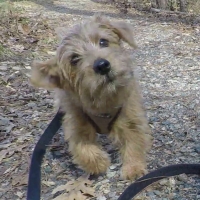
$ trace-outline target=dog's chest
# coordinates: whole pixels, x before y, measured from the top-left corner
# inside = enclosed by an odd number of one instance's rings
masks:
[[[108,134],[111,130],[114,123],[118,117],[121,111],[121,107],[117,109],[112,113],[105,113],[97,115],[88,114],[87,112],[87,114],[85,113],[89,121],[99,134]]]

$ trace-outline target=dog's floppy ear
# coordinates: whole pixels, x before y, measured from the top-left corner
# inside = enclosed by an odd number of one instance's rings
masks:
[[[58,58],[54,57],[44,62],[35,61],[32,63],[31,68],[31,83],[36,86],[38,87],[42,87],[48,89],[59,88],[60,86],[60,78],[58,72],[59,71],[57,63],[57,59]]]
[[[131,46],[135,48],[137,48],[137,46],[134,41],[134,37],[133,34],[134,34],[132,25],[125,22],[117,21],[110,21],[110,25],[112,26],[114,31],[120,38],[126,42]]]
[[[134,41],[134,31],[132,25],[122,21],[113,21],[112,19],[108,19],[108,18],[101,15],[102,14],[97,14],[95,15],[94,16],[94,21],[98,23],[107,25],[110,28],[119,36],[119,38],[126,42],[131,46],[135,48],[137,48],[137,46]]]

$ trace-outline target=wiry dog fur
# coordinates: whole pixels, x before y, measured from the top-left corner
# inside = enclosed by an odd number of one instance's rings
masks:
[[[63,125],[65,136],[69,143],[69,150],[73,156],[73,161],[80,166],[87,172],[94,174],[105,172],[110,164],[110,159],[107,153],[97,144],[96,139],[97,135],[95,129],[85,116],[84,113],[95,115],[102,113],[110,113],[117,108],[122,107],[120,114],[114,123],[108,136],[119,146],[123,163],[121,171],[121,174],[124,179],[132,179],[143,174],[146,168],[146,163],[145,161],[146,153],[152,143],[149,135],[150,131],[141,102],[141,98],[133,72],[133,63],[131,58],[123,48],[121,43],[123,41],[135,48],[135,44],[133,38],[133,29],[130,25],[123,22],[112,21],[102,16],[94,16],[93,18],[75,26],[69,30],[62,28],[56,30],[61,39],[61,42],[57,50],[56,56],[45,62],[33,62],[31,82],[37,86],[49,89],[56,89],[56,99],[59,100],[59,105],[65,113]],[[110,61],[111,70],[106,76],[95,73],[93,67],[94,63],[99,57]],[[105,39],[108,43],[103,46],[99,43],[101,39]]]

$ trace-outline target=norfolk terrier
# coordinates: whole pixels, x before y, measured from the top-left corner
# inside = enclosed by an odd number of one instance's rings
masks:
[[[65,138],[69,144],[69,150],[73,157],[73,162],[89,173],[94,174],[105,173],[110,164],[110,159],[108,155],[97,142],[97,133],[106,133],[118,147],[120,151],[122,163],[121,173],[122,179],[133,179],[145,173],[146,169],[146,154],[151,144],[150,130],[141,101],[141,95],[137,83],[134,71],[134,66],[132,58],[123,47],[123,42],[128,43],[130,46],[135,47],[133,29],[130,24],[119,21],[114,21],[102,16],[97,15],[69,29],[65,28],[58,28],[56,31],[61,41],[59,45],[55,56],[49,60],[43,62],[33,61],[32,68],[31,81],[36,86],[55,90],[55,97],[58,102],[59,106],[65,114],[63,121],[63,129],[65,134]]]

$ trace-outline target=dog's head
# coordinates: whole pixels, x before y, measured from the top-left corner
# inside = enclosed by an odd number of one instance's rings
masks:
[[[62,40],[57,50],[56,56],[45,62],[33,62],[32,67],[32,73],[31,80],[36,86],[48,88],[59,88],[71,91],[81,98],[87,98],[94,102],[96,98],[102,98],[115,95],[122,89],[127,86],[133,75],[132,70],[132,61],[129,56],[122,47],[122,41],[127,42],[130,46],[135,47],[135,44],[133,38],[133,29],[129,23],[113,21],[101,16],[96,16],[91,19],[73,27],[70,31],[63,28],[58,28],[56,31]]]

